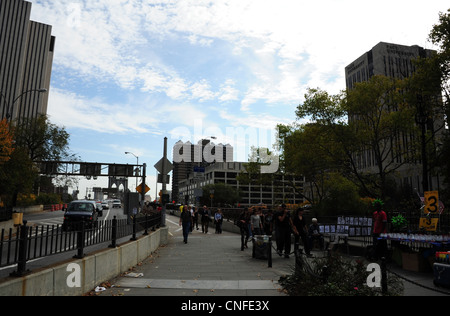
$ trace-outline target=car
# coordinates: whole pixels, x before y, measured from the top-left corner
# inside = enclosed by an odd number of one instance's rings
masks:
[[[97,226],[99,213],[96,202],[87,200],[78,200],[76,201],[72,201],[65,210],[64,219],[62,227],[64,231],[73,230],[77,230],[81,229],[81,224],[84,223],[85,227],[90,228]]]
[[[102,202],[100,201],[96,201],[96,203],[95,203],[99,218],[100,217],[104,216],[103,215],[103,209]]]
[[[108,209],[109,209],[109,203],[106,201],[101,201],[102,208],[103,210]]]
[[[182,204],[178,204],[168,203],[166,205],[166,211],[168,211],[170,215],[174,215],[175,213],[175,211],[177,211],[181,205]]]
[[[121,208],[122,206],[121,201],[117,199],[113,200],[112,204],[112,208]]]

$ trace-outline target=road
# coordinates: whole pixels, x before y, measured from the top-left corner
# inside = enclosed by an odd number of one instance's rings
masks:
[[[64,211],[56,211],[54,212],[45,212],[41,213],[24,215],[24,219],[29,223],[27,225],[31,226],[38,225],[36,226],[47,225],[60,225],[63,223]],[[123,208],[110,208],[103,211],[103,216],[98,219],[102,220],[106,220],[111,219],[115,216],[119,219],[127,218],[123,213]]]
[[[44,226],[46,232],[48,226],[50,231],[56,229],[57,225],[62,225],[64,216],[64,211],[55,211],[53,212],[47,212],[24,215],[24,220],[26,220],[29,227],[39,227]],[[26,265],[26,268],[31,271],[72,258],[77,253],[74,251],[67,251],[69,252],[43,257],[28,261]],[[103,211],[103,216],[98,219],[101,220],[112,220],[115,215],[117,219],[124,219],[128,217],[123,214],[123,208],[110,208]],[[5,267],[0,267],[0,278],[8,277],[13,272],[17,271],[17,264],[13,264]],[[106,248],[108,246],[104,243],[88,247],[89,251],[93,251]],[[3,253],[6,253],[7,249],[3,249]]]

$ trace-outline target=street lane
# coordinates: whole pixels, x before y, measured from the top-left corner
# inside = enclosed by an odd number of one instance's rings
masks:
[[[60,229],[63,222],[64,215],[64,211],[55,211],[53,212],[46,212],[31,214],[25,214],[23,219],[27,221],[27,226],[33,228],[32,235],[50,234],[55,230]],[[31,271],[72,258],[76,254],[76,250],[48,256],[31,260],[27,262],[26,268]],[[111,204],[109,209],[103,210],[103,216],[99,218],[99,221],[112,220],[115,215],[117,219],[125,219],[128,217],[123,214],[123,208],[111,208]],[[17,264],[13,264],[4,267],[0,267],[0,278],[7,277],[13,272],[17,270]],[[111,241],[86,247],[87,254],[94,251],[106,248]],[[129,240],[130,236],[118,240],[118,243],[124,242]],[[5,259],[7,250],[5,245],[2,252]],[[93,234],[86,238],[92,239],[96,239],[96,234]],[[44,227],[43,231],[40,227]]]

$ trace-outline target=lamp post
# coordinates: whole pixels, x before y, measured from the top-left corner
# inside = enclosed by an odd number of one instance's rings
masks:
[[[46,93],[47,91],[47,89],[43,88],[39,89],[31,89],[26,91],[22,93],[17,97],[13,99],[12,104],[9,104],[9,103],[6,97],[3,93],[0,93],[0,96],[3,97],[4,100],[6,105],[6,116],[7,120],[11,120],[9,119],[13,117],[14,104],[22,97],[26,94],[31,92]]]
[[[125,154],[130,154],[134,156],[137,160],[137,165],[135,170],[136,172],[137,173],[139,169],[138,170],[139,166],[139,157],[134,154],[135,153],[129,152],[125,152]],[[138,185],[138,177],[136,177],[136,189]]]

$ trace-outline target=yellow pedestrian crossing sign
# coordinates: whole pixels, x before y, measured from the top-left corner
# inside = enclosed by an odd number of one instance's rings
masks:
[[[140,185],[136,187],[136,191],[142,194],[142,182]],[[150,189],[146,184],[145,186],[145,193],[147,193],[151,190]]]

